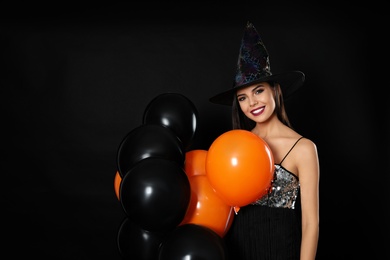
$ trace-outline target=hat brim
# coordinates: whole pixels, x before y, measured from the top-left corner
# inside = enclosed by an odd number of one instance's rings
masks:
[[[284,99],[286,99],[291,96],[294,92],[302,86],[305,79],[304,73],[300,71],[294,71],[290,72],[270,75],[247,83],[242,85],[236,86],[229,90],[216,95],[210,98],[209,101],[216,104],[226,105],[231,106],[235,97],[235,92],[239,89],[258,83],[263,82],[267,82],[271,81],[279,83],[281,87]]]

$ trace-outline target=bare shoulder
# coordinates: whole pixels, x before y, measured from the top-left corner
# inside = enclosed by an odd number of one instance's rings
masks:
[[[319,168],[318,169],[319,163],[317,148],[316,144],[311,140],[307,138],[302,138],[297,144],[295,148],[296,150],[295,157],[298,169],[299,175],[301,175],[307,172],[308,173],[312,174],[314,172],[318,172]]]
[[[315,143],[311,140],[307,138],[303,137],[298,143],[297,145],[297,149],[299,149],[301,153],[313,153],[317,154],[317,147]]]
[[[311,140],[307,138],[303,137],[296,145],[295,150],[295,154],[297,157],[298,161],[301,161],[307,163],[308,160],[312,160],[316,159],[318,155],[317,151],[317,147],[315,143]]]

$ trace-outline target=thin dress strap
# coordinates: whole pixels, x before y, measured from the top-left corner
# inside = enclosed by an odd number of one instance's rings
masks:
[[[292,150],[298,142],[299,141],[304,137],[302,135],[294,144],[287,153],[284,157],[279,164],[280,165],[282,165],[282,163],[284,160]]]

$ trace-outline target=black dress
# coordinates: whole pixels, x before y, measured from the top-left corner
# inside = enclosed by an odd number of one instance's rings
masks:
[[[275,164],[275,169],[274,176],[269,193],[253,203],[245,206],[241,207],[234,219],[232,224],[224,239],[229,252],[228,257],[229,260],[280,260],[299,259],[300,255],[301,233],[300,185],[298,177],[283,167],[282,163],[287,156],[302,137],[301,136],[294,144],[279,164]]]

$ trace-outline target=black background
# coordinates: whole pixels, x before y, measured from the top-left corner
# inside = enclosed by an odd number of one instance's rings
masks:
[[[120,259],[116,241],[118,229],[125,216],[114,192],[114,177],[116,170],[116,154],[119,144],[128,132],[141,124],[145,107],[155,96],[170,92],[183,94],[193,102],[200,114],[197,130],[191,149],[208,149],[212,141],[230,127],[230,108],[209,103],[208,98],[231,87],[242,33],[247,20],[255,24],[270,54],[272,73],[301,69],[306,75],[306,83],[287,104],[288,114],[298,132],[314,141],[318,147],[321,168],[320,189],[320,237],[317,259],[350,259],[364,254],[373,259],[384,258],[385,241],[388,237],[388,215],[381,200],[385,198],[389,169],[382,163],[388,161],[388,123],[375,115],[386,112],[377,88],[370,79],[371,33],[371,29],[363,15],[366,9],[355,5],[353,9],[336,5],[261,4],[256,5],[240,4],[236,6],[187,4],[178,5],[148,4],[137,6],[118,4],[72,8],[61,6],[44,9],[25,7],[4,8],[1,23],[1,113],[2,128],[1,162],[2,254],[18,258],[22,255],[42,259]]]

